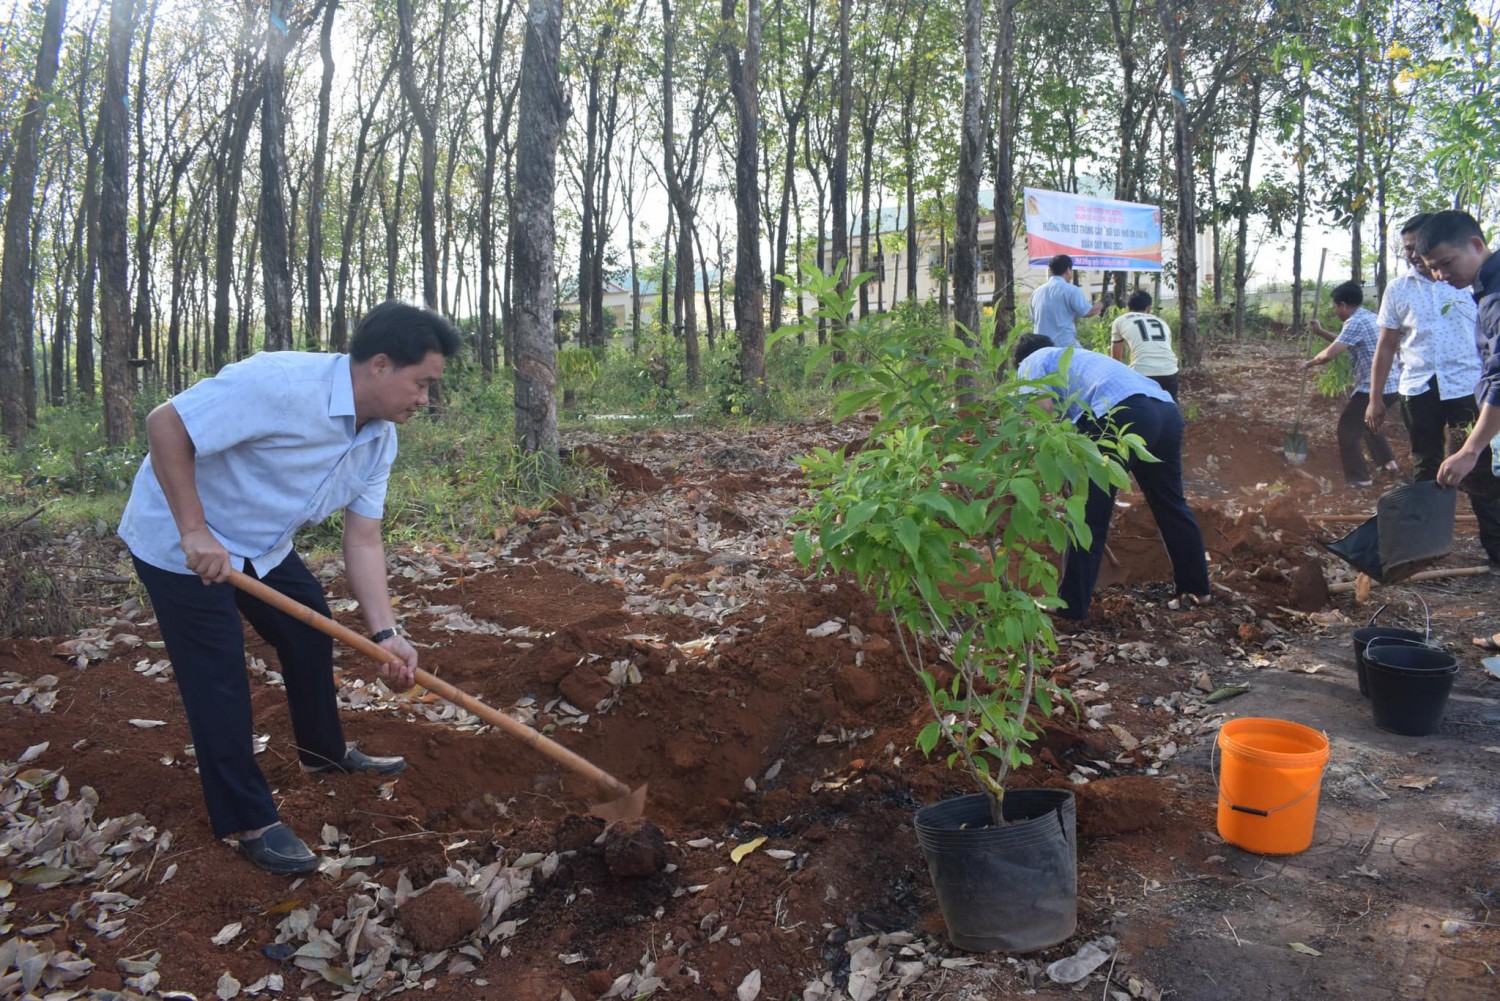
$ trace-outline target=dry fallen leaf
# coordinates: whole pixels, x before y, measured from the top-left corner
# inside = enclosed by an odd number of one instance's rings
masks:
[[[211,939],[213,945],[218,946],[224,946],[240,934],[242,930],[242,924],[239,922],[234,922],[224,926]]]
[[[1438,781],[1438,776],[1407,776],[1394,780],[1394,787],[1425,791]]]
[[[736,1001],[755,1001],[761,991],[761,972],[757,969],[751,971],[740,984],[736,990]]]
[[[735,864],[739,864],[742,860],[757,849],[767,841],[767,836],[762,836],[738,846],[731,850],[730,855],[731,859]]]

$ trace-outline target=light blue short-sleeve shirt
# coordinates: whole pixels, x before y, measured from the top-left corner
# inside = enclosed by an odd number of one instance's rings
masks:
[[[1142,395],[1168,403],[1173,403],[1171,396],[1156,382],[1114,359],[1098,353],[1075,347],[1067,367],[1065,397],[1069,401],[1066,416],[1075,423],[1083,414],[1086,405],[1093,416],[1101,417],[1131,396]],[[1053,347],[1040,349],[1027,356],[1017,367],[1017,377],[1030,380],[1041,379],[1059,372],[1066,349]]]
[[[1087,297],[1080,288],[1066,281],[1060,276],[1053,276],[1032,293],[1030,301],[1030,314],[1035,332],[1050,339],[1054,346],[1061,348],[1077,344],[1075,320],[1087,316],[1092,307]]]
[[[396,425],[386,420],[371,420],[356,431],[352,377],[348,355],[265,351],[223,369],[170,400],[194,445],[196,484],[209,528],[230,554],[237,570],[249,561],[260,576],[274,568],[290,553],[296,531],[344,509],[369,518],[381,519],[390,469],[397,452]],[[176,526],[149,456],[138,470],[118,532],[135,557],[168,572],[188,573]]]

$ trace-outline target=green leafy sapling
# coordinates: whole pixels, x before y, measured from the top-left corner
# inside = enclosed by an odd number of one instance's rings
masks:
[[[1028,383],[1001,375],[1007,347],[988,347],[989,336],[968,344],[941,325],[915,317],[852,317],[855,287],[840,291],[835,276],[816,276],[795,291],[817,297],[818,310],[803,322],[816,327],[819,314],[829,322],[830,338],[809,359],[809,369],[826,364],[829,383],[844,387],[835,400],[836,420],[873,408],[879,415],[865,446],[850,454],[821,448],[799,460],[810,489],[810,503],[795,515],[794,553],[806,567],[850,574],[894,622],[898,650],[920,681],[934,715],[915,740],[926,755],[944,746],[950,768],[960,763],[990,800],[993,823],[1001,825],[1008,772],[1032,763],[1026,747],[1039,735],[1030,707],[1050,716],[1062,693],[1046,676],[1057,648],[1048,610],[1059,608],[1057,557],[1072,541],[1087,546],[1091,537],[1084,518],[1088,485],[1126,487],[1129,477],[1114,456],[1145,452],[1140,436],[1116,433],[1097,443],[1040,406],[1038,392],[1059,393],[1062,376]],[[798,333],[796,326],[776,331],[772,340]]]

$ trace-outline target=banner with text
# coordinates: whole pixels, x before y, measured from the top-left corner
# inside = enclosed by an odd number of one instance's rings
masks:
[[[1162,270],[1162,245],[1161,212],[1157,206],[1103,199],[1025,187],[1024,198],[1029,264],[1046,267],[1050,258],[1058,254],[1068,254],[1078,269],[1125,270],[1154,272]]]

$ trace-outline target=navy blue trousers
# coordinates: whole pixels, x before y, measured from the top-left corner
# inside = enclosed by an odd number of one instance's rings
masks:
[[[135,569],[149,595],[183,701],[194,744],[202,789],[215,837],[274,824],[279,819],[270,788],[253,755],[252,711],[241,614],[276,651],[282,671],[299,760],[312,767],[343,759],[345,746],[332,675],[332,638],[226,583],[205,585],[197,575],[167,572],[134,558]],[[328,616],[329,610],[320,585],[294,552],[262,579],[270,587]],[[246,563],[245,574],[255,576],[253,567]]]
[[[1132,458],[1127,465],[1151,510],[1173,566],[1175,584],[1178,594],[1208,595],[1210,587],[1202,533],[1184,497],[1182,467],[1183,417],[1176,405],[1141,394],[1124,399],[1111,417],[1116,424],[1141,436],[1156,463]],[[1066,602],[1065,618],[1085,620],[1104,556],[1116,490],[1102,490],[1090,483],[1084,516],[1093,536],[1089,548],[1068,547],[1058,595]],[[1104,436],[1104,428],[1085,416],[1078,421],[1079,430],[1096,439]]]

